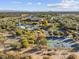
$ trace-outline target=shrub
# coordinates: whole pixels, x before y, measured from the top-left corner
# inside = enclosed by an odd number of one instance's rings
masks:
[[[29,43],[27,39],[28,38],[23,37],[21,40],[22,47],[27,48],[29,47]]]
[[[0,35],[0,42],[3,43],[4,43],[4,42],[6,39],[7,38],[2,35]]]
[[[77,59],[77,56],[73,54],[71,55],[69,55],[67,59]]]
[[[21,44],[19,42],[15,42],[11,44],[11,48],[12,46],[14,50],[21,48]]]
[[[43,59],[49,59],[49,57],[48,56],[44,56]]]
[[[29,40],[29,44],[34,44],[34,40]]]
[[[12,53],[6,54],[2,52],[0,54],[0,59],[20,59],[22,57],[17,53]]]
[[[41,40],[40,39],[40,44],[43,45],[47,45],[47,40],[45,39]]]
[[[18,29],[16,31],[16,35],[19,36],[22,34],[22,31]]]

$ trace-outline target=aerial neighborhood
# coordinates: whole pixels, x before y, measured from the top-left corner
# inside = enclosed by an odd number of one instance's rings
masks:
[[[69,14],[53,13],[43,13],[39,12],[37,13],[20,13],[20,15],[15,14],[16,16],[8,14],[8,16],[6,16],[6,14],[2,16],[1,14],[0,19],[0,58],[3,59],[7,59],[5,58],[10,59],[58,59],[56,58],[61,59],[66,59],[70,58],[68,59],[77,58],[75,59],[79,58],[79,15],[73,14],[71,14],[67,13]]]

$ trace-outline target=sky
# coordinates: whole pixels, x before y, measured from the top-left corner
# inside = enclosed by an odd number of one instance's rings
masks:
[[[10,10],[23,11],[79,11],[79,0],[0,0],[0,10]]]

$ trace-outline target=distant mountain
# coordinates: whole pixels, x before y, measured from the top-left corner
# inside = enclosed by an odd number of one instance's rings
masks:
[[[0,10],[0,12],[18,12],[20,11],[12,10]]]
[[[11,10],[0,10],[0,13],[55,13],[68,14],[79,14],[79,11],[23,11]]]

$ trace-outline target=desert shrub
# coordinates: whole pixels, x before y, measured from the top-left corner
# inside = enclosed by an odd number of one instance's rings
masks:
[[[21,48],[21,44],[19,42],[15,42],[11,44],[11,48],[12,46],[14,50],[15,48],[15,50]]]
[[[16,31],[16,35],[18,36],[22,35],[22,31],[18,29]]]
[[[7,55],[6,59],[14,59],[16,58],[12,55]]]
[[[34,22],[31,24],[36,25],[38,24]]]
[[[42,23],[43,26],[48,26],[48,21],[47,20],[43,20]]]
[[[0,59],[6,58],[5,57],[3,53],[0,53]]]
[[[45,39],[41,40],[40,39],[40,44],[43,45],[47,45],[47,40]]]
[[[21,57],[21,59],[29,59],[29,57]]]
[[[29,44],[34,44],[34,40],[29,40]]]
[[[30,54],[29,59],[37,59],[37,56],[33,55],[31,55]]]
[[[43,59],[49,59],[49,57],[48,56],[44,56]]]
[[[73,54],[71,55],[69,55],[67,59],[77,59],[77,56]]]
[[[33,59],[32,56],[24,56],[22,57],[20,58],[22,59]]]
[[[4,42],[6,39],[7,38],[2,35],[0,35],[0,42],[3,43],[4,43]]]
[[[20,59],[20,55],[19,54],[17,55],[12,55],[8,54],[8,56],[7,54],[5,59]]]
[[[18,54],[12,54],[8,53],[10,54],[4,54],[2,51],[0,54],[0,59],[20,59],[21,56]]]
[[[22,47],[27,48],[29,47],[29,43],[26,37],[23,37],[21,40]]]

